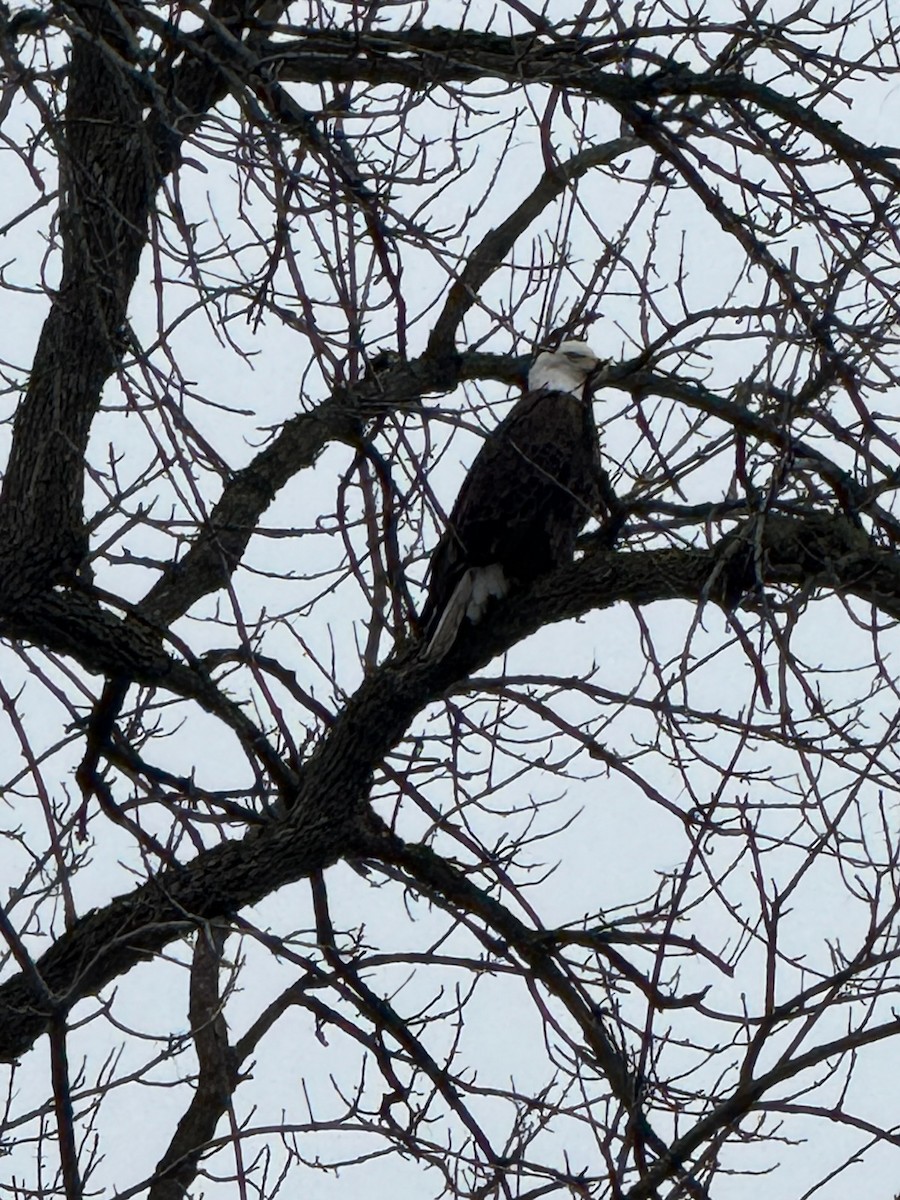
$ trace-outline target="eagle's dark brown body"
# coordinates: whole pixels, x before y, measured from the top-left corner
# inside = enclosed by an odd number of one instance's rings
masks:
[[[430,589],[422,618],[432,657],[441,657],[450,646],[464,617],[476,620],[460,585],[474,579],[476,588],[480,569],[498,566],[503,570],[494,574],[506,586],[489,588],[492,595],[502,595],[508,587],[522,586],[573,558],[577,534],[600,505],[598,438],[589,395],[581,399],[569,392],[544,388],[525,394],[479,451],[459,494],[431,564]],[[442,636],[438,629],[456,598],[463,608],[449,617],[455,624]]]

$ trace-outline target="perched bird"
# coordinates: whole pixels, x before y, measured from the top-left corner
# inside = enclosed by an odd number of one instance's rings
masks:
[[[601,506],[599,446],[588,385],[589,376],[602,364],[584,341],[565,341],[554,351],[538,354],[529,373],[527,391],[480,449],[461,488],[444,533],[431,559],[428,597],[422,615],[426,658],[442,659],[453,644],[464,620],[477,624],[491,601],[573,559],[576,535]]]

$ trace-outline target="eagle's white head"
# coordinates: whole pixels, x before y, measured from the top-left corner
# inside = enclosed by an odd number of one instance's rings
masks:
[[[529,390],[547,388],[557,391],[568,392],[581,399],[587,378],[600,364],[601,360],[584,341],[568,340],[562,342],[556,350],[543,352],[537,356],[529,372],[528,379]]]

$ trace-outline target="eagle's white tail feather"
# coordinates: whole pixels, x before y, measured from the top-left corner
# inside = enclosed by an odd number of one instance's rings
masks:
[[[434,633],[426,646],[424,657],[430,660],[440,660],[446,655],[453,643],[466,612],[472,593],[474,569],[469,568],[461,577],[442,612]]]
[[[424,658],[434,661],[442,659],[449,651],[455,640],[464,616],[476,625],[484,614],[490,600],[504,598],[509,588],[501,564],[492,564],[482,568],[469,568],[459,580],[441,615],[434,633],[425,648]]]
[[[469,573],[473,575],[470,599],[466,611],[467,618],[476,625],[483,615],[491,599],[502,599],[507,595],[508,583],[502,567],[498,562],[482,568],[473,568]]]

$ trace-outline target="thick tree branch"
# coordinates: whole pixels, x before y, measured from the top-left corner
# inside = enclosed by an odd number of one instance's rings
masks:
[[[371,850],[372,834],[366,802],[374,771],[427,703],[544,624],[575,617],[625,601],[643,604],[673,598],[735,602],[745,590],[766,582],[830,588],[857,596],[891,615],[900,615],[900,561],[895,555],[872,549],[865,534],[839,515],[813,514],[804,522],[780,517],[758,518],[711,549],[599,553],[555,573],[503,606],[493,619],[464,636],[441,663],[421,662],[415,646],[405,650],[366,679],[344,708],[306,764],[295,803],[285,820],[203,853],[185,867],[163,871],[135,891],[86,916],[39,960],[36,967],[44,986],[64,1008],[92,994],[202,921],[225,917],[341,857]],[[0,986],[0,1060],[23,1053],[47,1027],[52,1015],[30,977],[19,975]]]
[[[83,23],[74,25],[64,124],[56,133],[62,183],[59,221],[62,243],[62,278],[39,339],[26,393],[16,412],[12,445],[0,499],[0,612],[12,611],[37,592],[74,575],[86,552],[83,516],[84,462],[90,428],[99,406],[102,388],[121,360],[128,304],[147,239],[149,216],[161,178],[175,166],[180,141],[226,93],[228,82],[221,62],[199,52],[167,77],[164,70],[153,86],[137,65],[140,49],[128,22],[138,13],[121,11],[112,0],[84,0],[71,10]],[[145,122],[142,112],[149,99],[156,105]]]
[[[153,153],[142,135],[141,99],[130,79],[104,54],[100,44],[107,40],[120,53],[129,53],[120,18],[111,6],[102,1],[85,7],[85,36],[76,37],[72,47],[65,122],[59,137],[64,194],[59,216],[62,239],[62,278],[53,306],[42,331],[26,395],[17,410],[12,447],[0,499],[0,543],[3,559],[0,575],[0,608],[5,609],[75,571],[85,551],[82,510],[84,458],[91,421],[99,403],[101,388],[118,361],[122,323],[146,238],[148,214],[157,181]]]

